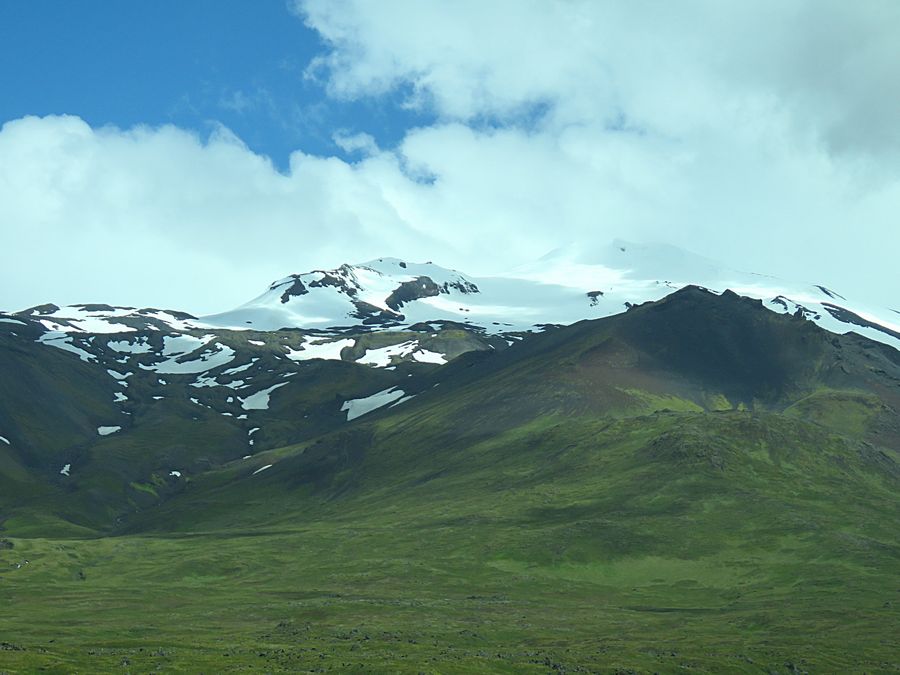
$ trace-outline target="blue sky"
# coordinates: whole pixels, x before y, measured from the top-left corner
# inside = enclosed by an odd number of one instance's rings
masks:
[[[228,310],[288,274],[387,256],[439,263],[474,275],[500,273],[560,248],[582,263],[613,239],[673,244],[745,271],[819,284],[878,305],[897,306],[896,251],[900,249],[900,125],[900,4],[894,0],[759,0],[753,3],[572,0],[167,0],[5,0],[0,3],[0,245],[13,253],[0,268],[0,309],[45,303],[98,302],[175,308],[197,313]]]
[[[253,150],[269,157],[283,170],[290,152],[299,148],[317,155],[347,156],[332,138],[337,131],[370,133],[385,148],[396,144],[410,126],[428,123],[432,116],[400,107],[398,94],[353,100],[325,96],[325,82],[304,75],[311,61],[327,49],[319,34],[305,25],[284,0],[160,0],[154,2],[79,0],[7,0],[0,4],[0,79],[6,92],[0,99],[0,122],[30,115],[70,114],[79,116],[93,127],[173,124],[206,136],[215,124],[225,124]]]

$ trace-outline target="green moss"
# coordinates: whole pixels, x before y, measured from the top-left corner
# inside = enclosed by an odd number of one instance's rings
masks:
[[[150,484],[135,482],[130,482],[130,487],[136,491],[148,494],[154,497],[154,498],[158,497],[157,491],[155,486]]]
[[[809,420],[821,425],[852,435],[864,435],[871,421],[884,407],[880,400],[875,396],[866,392],[820,389],[794,403],[784,410],[784,414]]]
[[[692,401],[671,395],[662,395],[636,389],[627,388],[621,390],[630,396],[637,403],[637,407],[643,412],[671,411],[688,412],[702,412],[703,408]]]
[[[725,411],[735,409],[732,404],[723,394],[719,393],[720,394],[711,394],[706,397],[706,409],[713,411]],[[738,409],[746,410],[746,407],[742,401]]]

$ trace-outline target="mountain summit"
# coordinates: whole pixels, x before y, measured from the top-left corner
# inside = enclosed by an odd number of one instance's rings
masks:
[[[499,276],[473,276],[430,263],[418,264],[385,257],[364,263],[292,275],[273,283],[265,293],[234,310],[201,318],[200,326],[236,329],[273,330],[284,328],[337,328],[368,327],[372,330],[401,327],[436,321],[457,322],[490,334],[540,329],[544,325],[567,325],[577,321],[613,315],[642,303],[658,300],[677,289],[693,284],[719,293],[729,290],[743,296],[762,300],[767,308],[780,313],[800,314],[833,332],[855,331],[900,349],[900,324],[895,313],[850,300],[822,285],[800,284],[767,276],[732,270],[700,256],[666,245],[638,245],[619,240],[587,257],[578,259],[571,251],[561,250]]]
[[[461,274],[430,263],[421,264],[405,262],[395,258],[381,258],[355,265],[345,264],[333,270],[316,270],[302,274],[295,274],[271,284],[268,290],[257,298],[231,312],[205,317],[206,324],[235,328],[249,326],[259,330],[270,330],[287,327],[326,328],[344,325],[375,325],[385,327],[425,320],[441,318],[449,309],[466,302],[460,299],[480,292],[476,284]]]

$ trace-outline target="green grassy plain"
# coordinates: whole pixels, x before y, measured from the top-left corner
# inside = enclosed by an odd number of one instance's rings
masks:
[[[546,418],[475,443],[461,444],[426,462],[420,446],[403,433],[411,420],[397,415],[367,426],[370,450],[347,471],[320,483],[297,481],[319,461],[310,447],[262,454],[246,469],[235,463],[199,478],[190,488],[134,524],[141,533],[86,539],[13,538],[14,548],[0,550],[0,670],[7,672],[513,672],[895,672],[900,665],[896,626],[900,625],[896,485],[861,445],[818,426],[788,418],[747,413],[666,413],[616,420]],[[276,465],[254,477],[249,470],[269,460]]]

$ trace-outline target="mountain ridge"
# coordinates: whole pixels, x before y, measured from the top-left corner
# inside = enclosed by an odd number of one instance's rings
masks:
[[[618,240],[589,263],[574,262],[558,253],[499,277],[473,277],[429,263],[413,263],[394,258],[380,258],[360,264],[290,275],[270,284],[262,294],[234,310],[200,317],[174,310],[140,309],[94,304],[74,305],[64,308],[48,304],[0,316],[0,322],[33,321],[58,334],[45,339],[66,341],[61,334],[76,332],[125,332],[146,327],[177,331],[223,329],[269,331],[296,328],[332,334],[353,331],[407,329],[418,324],[448,322],[490,335],[539,331],[546,325],[567,325],[580,320],[613,315],[637,304],[659,299],[679,288],[694,284],[721,293],[728,290],[764,301],[768,308],[779,313],[802,313],[833,333],[855,331],[900,349],[900,324],[890,318],[894,310],[874,310],[822,285],[796,284],[761,275],[732,271],[704,258],[669,246],[636,245]]]
[[[60,332],[70,350],[37,342],[51,330],[33,318],[0,325],[0,582],[3,667],[15,672],[49,668],[84,671],[143,670],[406,672],[431,668],[443,672],[722,672],[891,672],[898,607],[890,601],[900,554],[895,525],[900,514],[900,351],[856,333],[828,333],[803,312],[774,312],[761,300],[689,286],[607,317],[498,335],[450,322],[376,330],[162,330],[147,326],[117,333]]]

